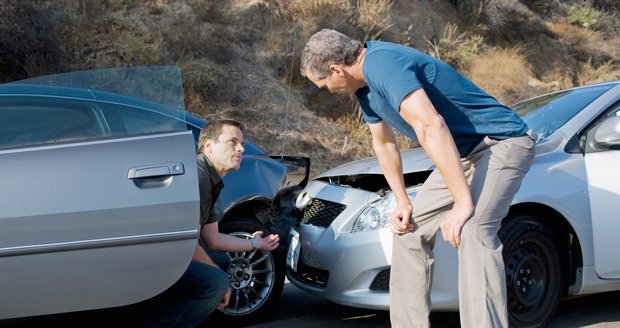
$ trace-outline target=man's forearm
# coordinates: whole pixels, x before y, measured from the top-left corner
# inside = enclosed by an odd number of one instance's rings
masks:
[[[248,251],[252,249],[253,245],[251,241],[247,239],[237,237],[225,234],[219,232],[219,229],[215,225],[218,223],[213,223],[212,226],[205,225],[201,231],[200,237],[208,248],[224,251],[231,252],[237,252]]]
[[[396,144],[373,144],[373,148],[378,159],[380,166],[388,184],[393,193],[398,205],[402,206],[410,202],[410,201],[407,195],[404,183],[402,168],[402,161],[399,150],[397,148]]]

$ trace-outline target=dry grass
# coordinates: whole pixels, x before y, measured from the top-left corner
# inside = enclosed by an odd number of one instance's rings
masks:
[[[620,6],[616,0],[530,0],[461,0],[439,1],[405,0],[230,0],[214,1],[192,0],[3,0],[0,4],[0,73],[3,79],[13,79],[56,71],[152,64],[180,65],[185,78],[186,108],[207,118],[236,118],[246,123],[248,139],[277,154],[298,154],[312,157],[312,176],[344,162],[372,155],[370,135],[351,97],[332,95],[318,89],[299,74],[298,65],[300,51],[308,37],[321,28],[335,28],[357,39],[378,39],[410,44],[455,66],[496,97],[507,103],[562,87],[618,78],[620,58]],[[401,135],[397,134],[400,149],[418,146]],[[24,15],[25,8],[31,8],[32,14]]]
[[[355,6],[348,0],[268,0],[274,8],[273,12],[277,15],[282,16],[298,25],[302,31],[315,31],[323,27],[327,27],[337,29],[342,29],[350,25],[353,20],[353,16],[355,12]]]
[[[573,24],[558,22],[560,23],[550,24],[550,30],[558,39],[562,40],[563,51],[556,51],[555,54],[562,54],[566,59],[562,62],[564,63],[555,74],[562,88],[568,87],[617,78],[619,46],[617,37],[611,38],[616,42],[609,42],[607,38],[600,32],[589,28],[580,27]]]
[[[579,27],[572,24],[564,23],[560,22],[555,24],[550,24],[550,31],[556,35],[557,39],[559,39],[572,50],[577,60],[581,62],[593,61],[595,65],[601,64],[607,62],[613,58],[618,54],[620,44],[611,43],[605,38],[601,32],[592,29]]]
[[[433,56],[445,62],[459,70],[466,70],[469,66],[476,58],[483,45],[483,38],[480,34],[465,32],[459,33],[457,24],[450,23],[445,26],[442,37],[438,40],[426,40],[429,45],[428,52]]]
[[[533,75],[531,69],[519,48],[512,48],[508,49],[498,48],[491,48],[479,56],[469,71],[469,75],[472,81],[504,103],[510,104],[522,99],[548,90],[537,90],[529,84]]]
[[[597,66],[593,65],[591,59],[581,65],[575,75],[576,77],[576,85],[582,85],[599,82],[607,81],[612,79],[616,79],[620,78],[619,73],[617,66],[613,64],[611,60],[607,62]]]
[[[357,10],[359,14],[358,21],[358,25],[366,32],[364,40],[375,39],[385,31],[394,25],[393,20],[393,0],[357,0]]]

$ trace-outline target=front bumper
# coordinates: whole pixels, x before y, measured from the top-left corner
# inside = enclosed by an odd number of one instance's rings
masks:
[[[388,292],[390,255],[391,251],[391,232],[385,229],[379,232],[372,232],[358,233],[368,238],[351,234],[334,238],[333,230],[327,229],[323,231],[319,228],[303,224],[299,228],[299,255],[295,270],[291,265],[287,265],[287,278],[296,286],[313,294],[327,298],[337,303],[351,306],[387,310],[389,306]],[[292,231],[289,253],[295,245],[295,239],[296,227]],[[323,240],[314,244],[312,240]]]
[[[333,185],[318,181],[311,181],[303,193],[307,197],[341,205],[344,209],[330,223],[319,226],[303,223],[292,228],[290,233],[289,254],[287,261],[287,278],[297,287],[310,293],[344,305],[366,308],[387,310],[389,306],[389,275],[392,247],[392,234],[389,227],[377,230],[351,233],[351,229],[357,216],[367,205],[379,197],[376,193]],[[458,309],[457,286],[457,260],[456,250],[443,241],[439,234],[434,251],[436,257],[431,295],[433,310],[451,311]],[[330,200],[340,200],[335,203]]]

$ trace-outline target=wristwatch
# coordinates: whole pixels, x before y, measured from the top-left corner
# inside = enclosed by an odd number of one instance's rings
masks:
[[[252,246],[251,251],[255,251],[257,248],[257,244],[256,239],[252,238],[250,238],[251,246]]]

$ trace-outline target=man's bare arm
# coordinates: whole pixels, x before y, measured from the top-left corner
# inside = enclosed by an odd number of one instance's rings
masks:
[[[405,188],[402,167],[402,161],[395,137],[391,127],[384,122],[369,124],[373,142],[373,149],[378,159],[380,166],[397,202],[397,206],[395,210],[388,219],[394,233],[398,234],[402,234],[413,231],[414,227],[409,221],[411,215],[412,207]]]
[[[231,252],[236,252],[247,251],[251,249],[252,245],[250,241],[246,239],[240,238],[219,232],[219,226],[217,222],[206,224],[201,229],[200,237],[209,248],[219,250]],[[271,234],[265,237],[261,231],[256,231],[253,235],[257,245],[257,249],[270,251],[278,247],[280,239],[278,234]]]
[[[456,145],[449,130],[443,118],[436,110],[423,89],[418,89],[407,95],[401,103],[400,114],[413,128],[421,145],[426,153],[436,166],[443,178],[445,183],[453,198],[454,202],[453,208],[445,215],[440,225],[444,239],[455,247],[460,246],[460,236],[462,228],[473,212],[474,208],[469,187],[466,180]]]

